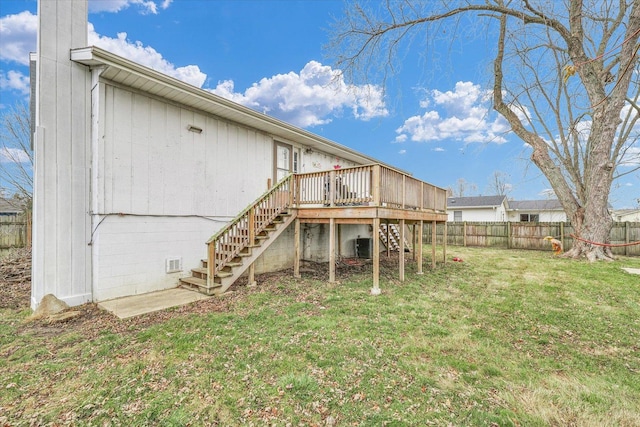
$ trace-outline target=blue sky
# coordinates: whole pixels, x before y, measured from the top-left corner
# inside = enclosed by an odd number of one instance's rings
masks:
[[[427,58],[417,43],[404,55],[400,73],[389,80],[388,91],[383,95],[380,86],[360,84],[329,84],[336,72],[326,49],[331,21],[342,14],[345,4],[337,0],[246,0],[234,1],[212,0],[90,0],[89,42],[195,85],[286,121],[408,171],[418,178],[442,187],[454,186],[460,178],[471,184],[466,195],[490,195],[490,181],[496,170],[505,175],[512,188],[508,196],[519,200],[547,198],[550,185],[528,158],[531,151],[517,138],[509,133],[505,122],[492,110],[486,95],[492,51],[490,43],[479,38],[471,42],[455,39],[443,47],[441,54]],[[36,50],[36,0],[1,0],[0,5],[0,113],[17,101],[28,99],[28,52]],[[616,208],[634,207],[640,194],[640,173],[636,172],[614,182],[610,203]]]

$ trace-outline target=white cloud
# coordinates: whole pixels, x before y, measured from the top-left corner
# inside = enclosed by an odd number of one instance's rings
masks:
[[[14,90],[26,95],[29,93],[30,85],[30,81],[29,76],[26,76],[19,71],[11,70],[6,73],[0,71],[0,90]]]
[[[406,154],[407,150],[403,149],[398,152],[398,153],[402,155]]]
[[[396,136],[395,140],[391,143],[405,143],[408,138],[406,134],[402,134],[397,136]]]
[[[329,123],[332,115],[339,115],[345,110],[350,111],[354,118],[366,121],[376,117],[383,117],[389,114],[385,106],[381,89],[372,85],[347,85],[338,71],[315,61],[309,61],[299,73],[291,72],[262,79],[241,93],[235,91],[234,82],[230,80],[219,82],[212,92],[223,97],[301,127],[308,127]]]
[[[29,157],[27,153],[20,149],[11,148],[5,147],[0,147],[0,163],[29,163],[30,161]]]
[[[446,150],[444,148],[440,147],[436,147],[431,151],[440,152],[445,152]]]
[[[17,14],[9,15],[0,18],[0,60],[10,62],[16,62],[22,65],[29,65],[29,53],[36,50],[36,37],[38,21],[37,16],[28,11],[24,11]]]
[[[91,13],[108,12],[115,13],[123,10],[132,5],[139,7],[141,14],[158,14],[158,8],[163,9],[167,9],[173,0],[164,0],[161,2],[149,0],[89,0],[89,12]]]
[[[102,36],[95,32],[93,25],[89,23],[89,29],[88,40],[90,45],[95,45],[116,54],[193,85],[199,87],[201,87],[206,79],[206,74],[200,71],[198,65],[189,65],[181,67],[177,67],[168,61],[158,52],[152,47],[143,45],[140,41],[132,42],[127,39],[127,32],[118,33],[116,38],[111,38],[106,36]]]
[[[459,140],[467,143],[478,142],[492,142],[500,144],[506,142],[504,135],[511,129],[505,120],[500,116],[496,114],[492,120],[489,116],[489,109],[487,105],[490,99],[490,91],[482,91],[480,86],[469,82],[457,82],[454,91],[442,92],[434,89],[420,104],[421,108],[432,108],[421,115],[408,118],[396,131],[400,137],[410,137],[412,141],[421,142],[448,140]]]

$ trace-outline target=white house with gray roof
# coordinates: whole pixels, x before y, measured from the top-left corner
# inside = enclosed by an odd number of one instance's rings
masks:
[[[549,199],[547,200],[514,200],[508,201],[508,222],[563,222],[567,221],[567,217],[558,199]]]
[[[507,221],[507,198],[503,195],[495,196],[452,197],[447,199],[448,215],[448,221],[453,222],[473,221],[476,222],[502,222]]]
[[[568,221],[566,215],[559,201],[554,199],[548,200],[509,200],[503,194],[494,196],[452,197],[447,199],[448,215],[448,221],[453,222],[562,222]]]

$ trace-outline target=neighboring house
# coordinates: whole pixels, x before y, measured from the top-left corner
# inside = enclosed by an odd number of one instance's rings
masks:
[[[0,216],[16,216],[20,214],[24,209],[17,203],[13,200],[0,197]]]
[[[178,282],[209,294],[224,292],[241,274],[252,280],[255,273],[292,267],[298,276],[300,260],[329,261],[329,281],[335,280],[335,257],[356,255],[364,251],[373,258],[374,290],[378,290],[379,232],[383,225],[396,224],[401,243],[409,224],[420,240],[424,223],[446,222],[446,191],[412,177],[359,152],[180,81],[96,47],[87,47],[87,1],[43,0],[38,1],[38,52],[32,56],[31,68],[35,71],[32,99],[35,121],[34,143],[33,264],[31,307],[35,309],[44,295],[51,293],[72,305],[150,292],[178,286]],[[421,273],[421,244],[417,244],[418,269]],[[399,268],[401,281],[404,273],[402,256]]]
[[[508,201],[508,222],[567,222],[567,217],[558,199],[550,199],[548,200],[520,200],[522,201],[512,200]]]
[[[447,199],[448,215],[448,221],[453,222],[562,222],[567,220],[563,209],[558,200],[527,200],[521,201],[507,200],[506,196],[475,196],[471,197],[451,197]]]
[[[453,222],[502,222],[507,221],[507,199],[505,195],[499,196],[484,196],[462,197],[451,197],[447,199],[448,221]]]
[[[612,215],[615,222],[640,222],[640,209],[621,209],[619,210],[615,210]]]

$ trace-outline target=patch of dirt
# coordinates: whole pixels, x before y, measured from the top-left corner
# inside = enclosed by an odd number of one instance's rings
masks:
[[[31,252],[30,248],[24,248],[22,249],[14,249],[0,259],[0,308],[5,309],[21,310],[28,309],[30,305],[31,279]]]
[[[35,334],[41,336],[53,336],[73,329],[87,339],[93,339],[107,331],[120,334],[137,332],[155,324],[177,317],[214,312],[229,312],[237,301],[253,292],[296,293],[295,289],[290,289],[279,285],[294,279],[292,268],[282,271],[257,275],[258,287],[245,287],[242,279],[223,297],[206,299],[183,306],[138,316],[128,319],[120,319],[108,312],[98,308],[95,303],[89,303],[74,307],[62,312],[74,311],[74,316],[63,316],[63,320],[52,321],[46,318],[23,322],[18,328],[19,334]],[[30,248],[10,252],[0,263],[0,308],[21,311],[30,308],[31,256]],[[336,262],[336,280],[341,281],[362,273],[366,274],[372,271],[372,260],[342,258]],[[328,280],[329,273],[328,263],[322,263],[303,261],[301,265],[302,280]],[[398,253],[392,253],[390,257],[381,256],[381,270],[393,271],[398,266]]]

